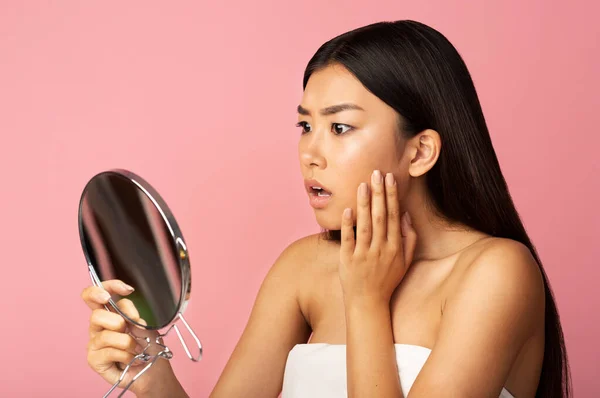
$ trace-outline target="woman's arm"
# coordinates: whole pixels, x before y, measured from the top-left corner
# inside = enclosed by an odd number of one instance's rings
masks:
[[[456,397],[488,397],[499,396],[514,361],[524,344],[532,335],[544,317],[544,294],[543,283],[536,263],[528,249],[519,243],[508,240],[498,240],[492,244],[471,264],[454,296],[449,298],[444,309],[439,335],[431,354],[412,387],[408,398],[457,396]],[[361,302],[347,309],[348,353],[349,384],[354,386],[355,396],[402,397],[399,381],[391,328],[390,314],[383,304]]]
[[[405,274],[408,267],[412,261],[417,238],[408,213],[401,214],[396,183],[392,174],[388,173],[385,178],[385,189],[381,171],[375,170],[372,176],[372,189],[368,190],[367,183],[360,184],[357,195],[356,240],[353,231],[353,219],[351,209],[345,209],[342,221],[339,274],[343,292],[346,320],[346,360],[348,393],[349,397],[403,397],[397,368],[390,313],[390,298]]]
[[[345,303],[346,313],[346,324],[348,388],[349,397],[402,397],[400,382],[397,366],[391,322],[390,307],[389,302],[362,299],[364,300]]]
[[[285,365],[289,352],[295,344],[306,342],[310,335],[310,328],[304,318],[298,303],[298,276],[309,249],[311,238],[307,237],[294,242],[283,251],[266,276],[259,291],[248,322],[210,397],[214,398],[257,397],[277,397],[281,390]]]
[[[433,350],[411,389],[409,398],[447,396],[474,397],[488,397],[499,396],[515,360],[524,345],[535,333],[543,322],[545,301],[543,282],[538,266],[527,247],[515,241],[501,239],[491,243],[470,266],[453,297],[449,297],[444,310],[439,334]],[[531,396],[536,395],[533,389]]]

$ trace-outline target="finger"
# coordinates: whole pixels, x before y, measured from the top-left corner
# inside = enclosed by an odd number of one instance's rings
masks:
[[[123,298],[116,303],[118,308],[123,312],[123,314],[130,318],[132,320],[137,322],[137,321],[140,317],[140,315],[137,309],[131,300],[124,298]]]
[[[157,330],[150,330],[146,329],[147,323],[140,315],[137,309],[132,301],[128,299],[122,299],[117,302],[117,307],[131,320],[136,323],[128,323],[127,325],[129,334],[135,338],[141,345],[145,346],[141,339],[145,339],[149,338],[153,340],[157,338],[158,334]],[[153,352],[151,350],[147,352]]]
[[[408,212],[406,212],[402,218],[402,229],[404,260],[405,267],[409,267],[412,262],[417,240],[417,236],[416,231],[412,225],[412,221]]]
[[[355,252],[358,251],[364,253],[368,250],[371,242],[372,224],[371,225],[370,203],[368,183],[361,183],[358,190],[357,201],[357,236],[355,246],[356,247]]]
[[[126,351],[133,355],[136,355],[143,350],[137,343],[135,339],[131,336],[129,334],[117,332],[110,330],[104,330],[96,334],[90,341],[88,349],[97,351],[101,349],[112,347],[121,350]]]
[[[130,300],[125,298],[117,301],[117,306],[119,309],[127,317],[132,321],[143,326],[147,326],[147,322],[141,318],[139,313],[133,302]],[[152,331],[149,333],[144,327],[138,325],[132,324],[128,324],[129,332],[133,334],[138,337],[149,337],[153,335]]]
[[[375,170],[372,175],[371,215],[372,221],[372,235],[371,248],[375,248],[379,249],[383,243],[387,240],[386,223],[386,204],[385,191],[381,173],[379,170]]]
[[[127,329],[127,324],[124,318],[120,315],[116,313],[111,312],[104,309],[93,309],[90,319],[90,323],[89,330],[91,336],[106,329],[114,331],[124,333]]]
[[[387,207],[387,239],[390,244],[398,246],[402,244],[401,237],[401,217],[397,189],[397,185],[393,173],[387,173],[385,180],[386,187]]]
[[[81,296],[84,301],[88,306],[92,310],[103,307],[108,301],[111,294],[117,294],[121,296],[127,296],[135,290],[130,286],[119,280],[110,280],[102,283],[103,287],[93,286],[89,286],[82,291]]]
[[[116,363],[123,364],[123,367],[130,363],[135,356],[126,351],[111,347],[107,347],[99,350],[92,350],[88,351],[88,363],[91,368],[105,378],[113,383],[117,381],[122,371],[117,368]]]
[[[353,230],[354,225],[352,215],[352,208],[346,208],[343,213],[341,227],[341,237],[340,258],[342,262],[348,264],[354,252],[355,247],[354,228]]]

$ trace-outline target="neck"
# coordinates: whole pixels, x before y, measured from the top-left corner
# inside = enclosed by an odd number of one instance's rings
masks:
[[[417,235],[417,243],[413,259],[413,262],[422,261],[431,261],[443,259],[457,253],[488,235],[457,223],[450,223],[435,215],[433,211],[424,205],[426,201],[425,191],[422,186],[424,184],[414,184],[410,192],[406,194],[403,207],[410,214],[413,226]]]

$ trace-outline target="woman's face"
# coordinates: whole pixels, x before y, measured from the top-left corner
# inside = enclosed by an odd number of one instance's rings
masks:
[[[367,182],[371,187],[371,176],[374,170],[379,170],[384,177],[387,172],[394,173],[401,196],[404,185],[409,177],[405,163],[399,158],[404,141],[397,138],[398,116],[394,109],[390,107],[370,92],[348,71],[342,66],[336,65],[327,67],[312,74],[305,89],[299,109],[300,138],[298,147],[302,174],[305,180],[317,180],[330,194],[325,193],[307,192],[310,202],[314,209],[318,224],[324,228],[334,230],[340,229],[343,210],[348,207],[352,208],[356,218],[357,189],[362,182]],[[334,109],[342,105],[361,108],[359,109]]]

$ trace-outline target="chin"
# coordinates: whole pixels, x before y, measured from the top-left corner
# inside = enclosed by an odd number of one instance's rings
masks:
[[[320,227],[324,229],[331,230],[341,230],[341,225],[342,211],[338,212],[333,211],[330,209],[314,209],[316,220]]]

